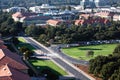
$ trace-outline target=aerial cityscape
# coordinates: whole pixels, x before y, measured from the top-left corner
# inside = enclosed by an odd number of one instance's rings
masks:
[[[0,0],[0,80],[120,80],[120,0]]]

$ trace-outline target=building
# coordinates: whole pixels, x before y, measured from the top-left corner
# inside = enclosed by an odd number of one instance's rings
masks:
[[[65,11],[59,12],[59,14],[63,20],[73,20],[75,16],[75,15],[72,11],[66,10]]]
[[[79,19],[88,19],[89,17],[93,17],[93,14],[84,13],[79,15]]]
[[[48,25],[56,27],[59,26],[64,25],[68,27],[70,27],[72,25],[73,21],[69,20],[58,20],[52,19],[50,20],[49,20],[45,23]]]
[[[24,7],[10,7],[12,8],[4,9],[4,12],[14,12],[12,13],[19,12],[27,12],[27,9]]]
[[[28,74],[28,68],[25,64],[25,62],[24,64],[20,56],[15,53],[12,53],[9,49],[5,48],[4,49],[0,49],[0,80],[31,80]]]
[[[63,21],[61,20],[49,20],[45,23],[48,25],[56,27],[62,25],[63,23]]]
[[[110,5],[108,3],[110,2],[107,0],[82,0],[80,3],[80,5],[84,6],[85,8],[88,7],[94,8],[95,7],[103,6]]]
[[[14,68],[10,66],[8,65],[10,64],[5,64],[1,66],[0,67],[0,80],[31,80],[29,76],[26,74],[18,70],[17,70]]]
[[[0,80],[31,80],[31,79],[28,74],[28,68],[22,60],[20,56],[15,53],[11,52],[8,48],[7,50],[7,46],[5,46],[3,41],[1,39],[0,41]]]
[[[50,11],[58,11],[59,9],[59,8],[55,6],[51,6],[48,4],[41,4],[43,5],[39,6],[30,7],[29,10],[36,13],[44,13]]]
[[[52,19],[52,17],[50,16],[46,16],[42,14],[38,13],[25,13],[17,12],[13,14],[12,17],[14,20],[15,21],[23,22],[27,25],[34,24],[38,25],[39,24],[44,25],[45,24],[47,20]]]
[[[0,49],[6,49],[8,47],[4,45],[4,41],[0,40]]]
[[[106,11],[101,11],[103,12],[97,12],[93,15],[96,16],[98,16],[104,18],[108,18],[106,19],[112,20],[113,18],[114,13]]]
[[[78,25],[76,26],[81,25],[86,25],[90,24],[94,26],[98,24],[102,25],[109,24],[110,24],[110,21],[108,19],[104,18],[96,17],[98,18],[91,17],[88,19],[83,19],[75,20],[75,25]]]
[[[8,49],[0,49],[0,66],[5,65],[3,64],[7,64],[16,69],[22,72],[27,73],[28,68],[23,62],[21,59],[21,57],[15,53],[13,53]]]
[[[114,15],[113,16],[113,21],[120,21],[120,14],[116,14]]]

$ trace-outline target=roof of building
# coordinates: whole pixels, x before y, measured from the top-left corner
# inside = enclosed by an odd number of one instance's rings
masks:
[[[31,17],[27,17],[24,19],[28,21],[39,20],[48,20],[52,18],[51,16],[35,16]]]
[[[60,14],[69,14],[74,15],[74,13],[72,11],[66,10],[59,13]]]
[[[54,8],[58,8],[55,6],[51,6],[48,4],[42,4],[42,5],[38,7],[43,8],[48,8],[46,9]]]
[[[4,41],[2,40],[0,40],[0,45],[2,43],[3,45]]]
[[[56,25],[61,22],[63,21],[60,20],[48,20],[47,23],[49,24]]]
[[[75,25],[78,25],[83,24],[84,20],[75,20]]]
[[[29,76],[28,75],[24,73],[19,71],[20,70],[17,70],[6,64],[1,66],[0,67],[0,80],[31,80]]]
[[[6,49],[8,47],[4,45],[0,45],[0,49]]]
[[[98,12],[93,15],[103,17],[107,17],[111,16],[111,18],[114,14],[115,13],[107,12]]]
[[[25,65],[21,59],[21,57],[16,54],[11,52],[10,50],[6,49],[0,49],[0,65],[7,64],[8,64],[13,67],[17,69],[28,69],[27,65],[26,67]]]
[[[82,17],[86,19],[87,19],[92,16],[94,15],[91,14],[80,14],[81,19]]]
[[[12,17],[15,17],[20,18],[25,17],[36,16],[39,14],[35,13],[30,13],[26,12],[22,13],[21,12],[17,12],[13,14]]]
[[[99,18],[95,18],[83,19],[77,20],[75,21],[75,25],[90,24],[98,23],[102,23],[106,24],[110,21],[108,19],[97,17]]]

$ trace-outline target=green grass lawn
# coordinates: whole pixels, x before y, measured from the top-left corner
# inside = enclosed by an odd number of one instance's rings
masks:
[[[55,64],[51,61],[49,60],[29,60],[29,61],[40,73],[45,69],[50,69],[51,71],[52,72],[57,75],[59,76],[63,75],[67,75],[67,73]],[[38,68],[39,67],[41,68]]]
[[[74,58],[79,59],[85,60],[89,60],[99,55],[103,55],[107,56],[107,55],[112,53],[114,49],[117,45],[118,44],[104,44],[100,45],[92,45],[88,46],[74,47],[66,48],[62,49],[63,52],[68,55]],[[86,57],[86,54],[88,50],[90,50],[94,51],[94,56],[92,57]]]
[[[24,47],[24,46],[33,51],[36,49],[31,45],[28,43],[26,43],[25,39],[21,37],[18,37],[18,40],[21,42],[15,46],[19,49],[19,47]]]
[[[26,43],[25,39],[21,37],[18,37],[18,40],[23,43]]]

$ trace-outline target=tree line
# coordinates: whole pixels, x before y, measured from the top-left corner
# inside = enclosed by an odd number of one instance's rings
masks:
[[[94,59],[92,59],[88,62],[90,62],[89,65],[90,63],[89,68],[89,72],[93,74],[98,77],[102,78],[104,80],[120,80],[120,44],[114,49],[113,54],[111,54],[108,56],[98,56]]]
[[[50,26],[48,25],[44,28],[39,26],[31,25],[26,28],[25,31],[26,34],[34,37],[37,37],[37,40],[44,43],[47,42],[62,43],[77,43],[81,41],[86,41],[101,40],[107,40],[116,39],[120,39],[120,22],[111,22],[112,25],[107,25],[103,26],[99,25],[99,24],[93,27],[93,26],[89,24],[86,26],[77,26],[73,25],[70,27],[66,27],[68,26],[63,25],[56,27]]]

